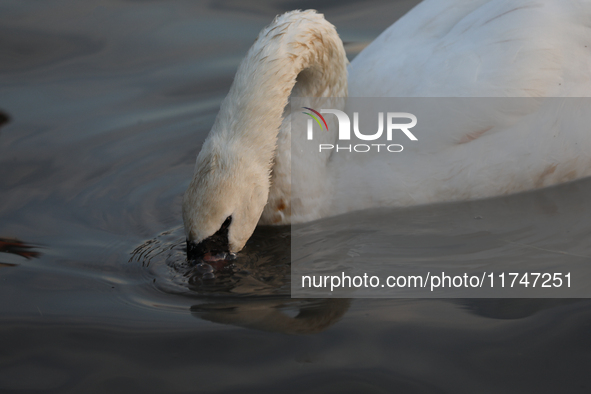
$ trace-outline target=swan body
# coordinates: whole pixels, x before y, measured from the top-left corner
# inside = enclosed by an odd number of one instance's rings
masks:
[[[556,108],[545,110],[542,97],[587,97],[591,91],[591,2],[570,0],[425,0],[389,28],[348,64],[343,46],[333,26],[314,11],[294,11],[280,16],[263,30],[241,64],[232,87],[197,158],[195,174],[183,199],[183,216],[188,243],[203,253],[213,249],[237,253],[244,245],[258,224],[290,224],[376,206],[397,206],[479,198],[522,191],[591,175],[591,133],[571,133],[583,108],[574,106],[569,117],[559,117]],[[531,97],[531,104],[517,110],[497,102],[475,101],[464,109],[473,122],[455,123],[421,134],[421,150],[412,147],[393,162],[386,160],[358,161],[329,153],[296,157],[301,150],[292,148],[291,128],[292,116],[287,105],[290,97],[334,97],[331,108],[345,108],[345,97]],[[328,126],[329,131],[319,137],[328,143],[336,141],[335,127]],[[291,161],[305,164],[291,169]],[[303,186],[292,190],[292,182]]]

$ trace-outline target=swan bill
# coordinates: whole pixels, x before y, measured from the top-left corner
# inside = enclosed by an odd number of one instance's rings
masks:
[[[187,257],[189,261],[198,261],[196,260],[212,261],[225,260],[230,253],[228,234],[229,227],[232,221],[232,217],[228,216],[218,231],[209,237],[198,243],[188,239],[186,240],[187,248]]]

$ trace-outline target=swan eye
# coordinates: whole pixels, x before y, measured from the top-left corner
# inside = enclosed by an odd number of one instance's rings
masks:
[[[232,216],[228,216],[225,220],[220,229],[221,230],[227,229],[230,225],[232,221]]]

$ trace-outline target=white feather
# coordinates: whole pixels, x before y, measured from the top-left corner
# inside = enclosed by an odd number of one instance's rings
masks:
[[[588,97],[591,91],[591,1],[569,0],[425,0],[385,31],[348,66],[343,47],[334,27],[313,11],[295,11],[282,15],[262,31],[239,68],[233,85],[197,160],[195,176],[184,197],[183,214],[188,240],[199,242],[217,231],[228,215],[234,218],[229,230],[230,248],[234,252],[241,249],[257,224],[284,224],[306,221],[359,209],[381,206],[397,206],[479,198],[522,191],[591,175],[591,133],[574,132],[573,119],[551,107],[540,116],[531,116],[532,112],[543,110],[544,101],[531,100],[535,108],[482,107],[492,104],[483,99],[464,109],[467,117],[471,115],[476,121],[459,126],[450,122],[447,126],[421,136],[421,150],[409,150],[395,166],[387,160],[346,160],[337,155],[290,157],[300,149],[291,149],[291,115],[285,111],[289,97],[347,97],[377,97]],[[326,133],[323,138],[333,142],[337,135]],[[336,100],[332,108],[344,107],[345,102]],[[306,186],[292,191],[291,183]],[[291,161],[305,164],[291,169]],[[581,108],[573,107],[573,116]]]

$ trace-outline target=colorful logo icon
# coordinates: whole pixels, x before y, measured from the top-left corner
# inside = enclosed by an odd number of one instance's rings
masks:
[[[301,107],[303,108],[313,112],[315,114],[322,119],[322,120],[328,132],[328,127],[326,122],[324,118],[320,113],[313,109],[308,107]],[[307,112],[301,112],[313,118],[319,125],[321,129],[322,131],[323,129],[322,124],[321,124],[319,119],[315,116],[314,115]]]

